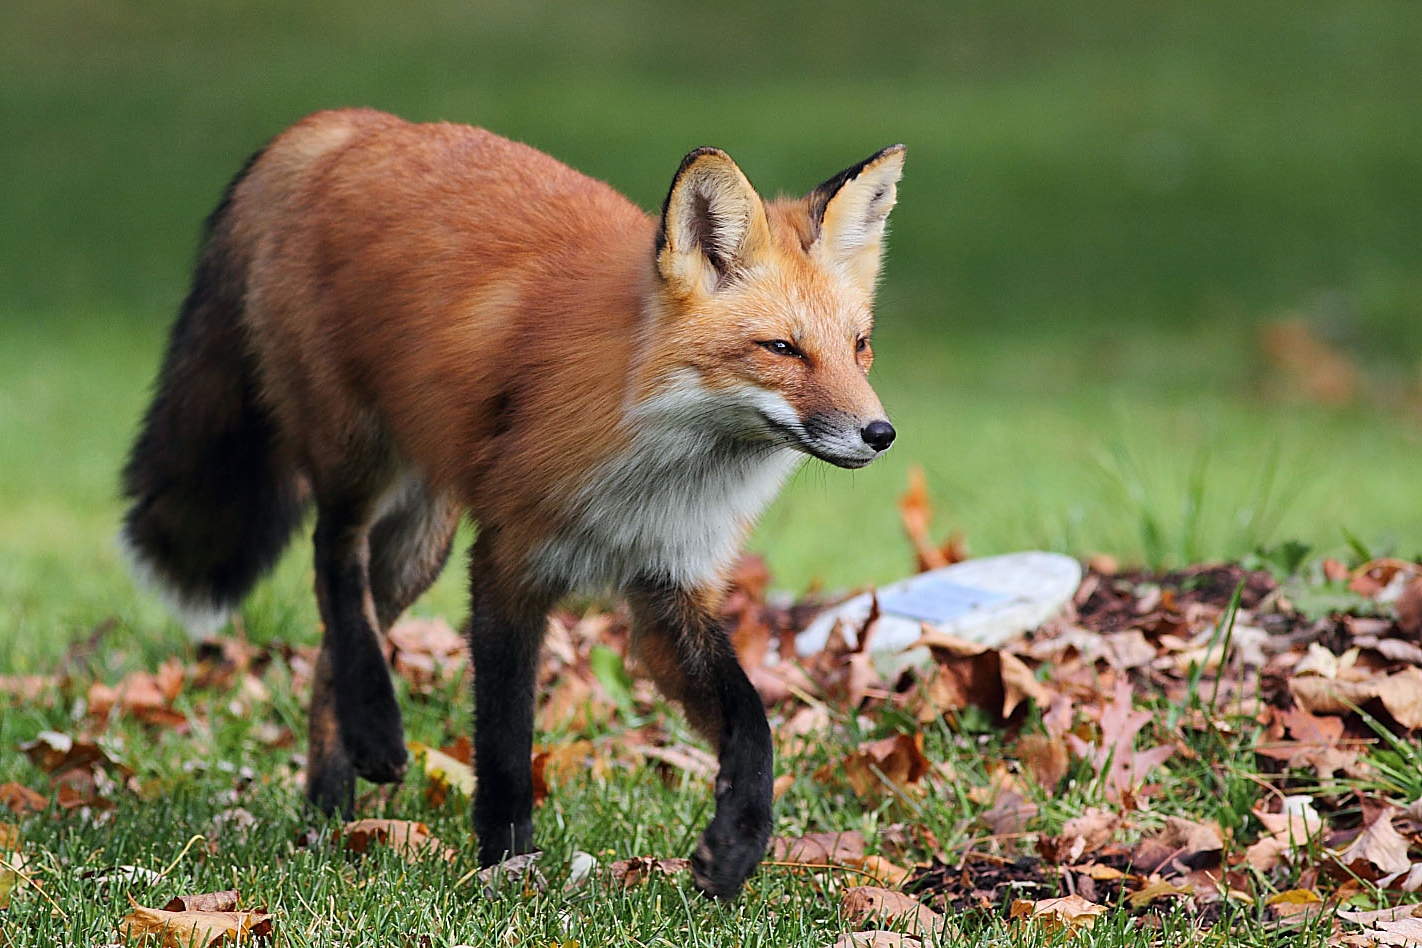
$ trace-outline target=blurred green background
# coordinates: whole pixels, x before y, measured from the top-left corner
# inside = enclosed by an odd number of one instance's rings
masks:
[[[0,673],[111,614],[137,629],[165,622],[150,600],[134,595],[112,545],[120,510],[115,479],[187,278],[199,224],[244,158],[285,125],[315,108],[369,104],[413,118],[474,122],[541,148],[655,208],[684,152],[703,143],[728,149],[762,193],[799,192],[892,141],[910,146],[879,307],[877,384],[902,435],[889,457],[859,473],[806,466],[754,538],[784,587],[851,586],[895,577],[912,565],[893,506],[911,463],[925,468],[940,531],[962,530],[975,554],[1039,547],[1163,564],[1239,555],[1258,545],[1299,538],[1323,551],[1343,549],[1349,533],[1375,551],[1422,551],[1422,6],[1414,0],[1198,0],[1183,4],[938,0],[730,2],[681,6],[647,0],[405,4],[27,0],[6,9],[0,49]],[[253,606],[311,621],[303,552],[291,558]],[[460,612],[457,569],[426,608]]]

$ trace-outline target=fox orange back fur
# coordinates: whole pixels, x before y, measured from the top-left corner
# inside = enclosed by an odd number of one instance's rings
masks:
[[[530,752],[536,664],[548,608],[570,592],[614,591],[627,597],[634,615],[634,650],[641,664],[719,750],[716,812],[692,859],[697,886],[716,897],[732,897],[762,856],[770,831],[771,744],[763,710],[717,619],[726,573],[755,518],[806,455],[851,469],[871,462],[895,436],[868,381],[873,293],[905,149],[892,145],[799,198],[763,202],[728,155],[703,147],[682,160],[659,217],[540,152],[480,129],[450,124],[417,125],[371,110],[320,112],[289,128],[249,161],[212,215],[191,290],[175,325],[155,395],[125,470],[126,540],[135,561],[197,626],[220,621],[273,563],[314,499],[316,588],[325,631],[310,715],[309,796],[327,812],[352,810],[355,777],[395,782],[406,768],[402,726],[379,635],[439,574],[461,515],[478,524],[470,568],[478,788],[473,815],[483,864],[532,848]]]

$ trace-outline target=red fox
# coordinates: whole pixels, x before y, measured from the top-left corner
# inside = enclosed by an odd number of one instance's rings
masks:
[[[461,515],[478,524],[469,562],[477,785],[473,816],[482,865],[532,849],[530,753],[537,663],[548,610],[568,593],[610,591],[626,597],[634,614],[634,657],[719,751],[715,811],[692,857],[694,883],[712,897],[732,898],[763,856],[771,830],[772,743],[764,711],[717,618],[729,567],[752,522],[805,455],[848,469],[869,464],[896,436],[870,384],[872,299],[905,148],[889,146],[798,198],[764,202],[725,152],[701,147],[683,159],[658,217],[537,150],[470,126],[412,123],[372,110],[317,112],[280,134],[246,163],[208,220],[199,260],[122,481],[130,506],[122,533],[133,558],[187,614],[220,620],[273,564],[313,502],[316,591],[324,632],[309,717],[308,795],[325,813],[353,811],[355,779],[398,782],[407,764],[401,718],[379,637],[443,569]]]

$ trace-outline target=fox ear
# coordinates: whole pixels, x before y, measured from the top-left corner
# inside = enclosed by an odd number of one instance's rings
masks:
[[[901,178],[906,149],[901,143],[888,147],[829,179],[813,190],[807,198],[815,238],[810,251],[828,265],[844,271],[867,291],[872,293],[877,279],[887,218],[896,201],[896,184]]]
[[[724,152],[713,148],[700,148],[685,156],[664,202],[657,246],[657,266],[664,279],[691,289],[699,288],[711,293],[725,277],[743,268],[769,242],[769,227],[762,201],[739,168]]]

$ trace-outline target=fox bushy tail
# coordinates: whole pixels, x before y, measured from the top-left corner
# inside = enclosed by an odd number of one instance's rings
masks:
[[[171,334],[152,400],[122,475],[124,496],[130,501],[121,536],[138,572],[158,587],[194,635],[213,631],[279,557],[301,519],[307,492],[304,480],[282,446],[274,422],[260,400],[256,368],[248,350],[242,318],[246,280],[245,256],[233,237],[233,194],[261,153],[256,154],[230,183],[222,200],[207,221],[200,256],[189,291]]]

